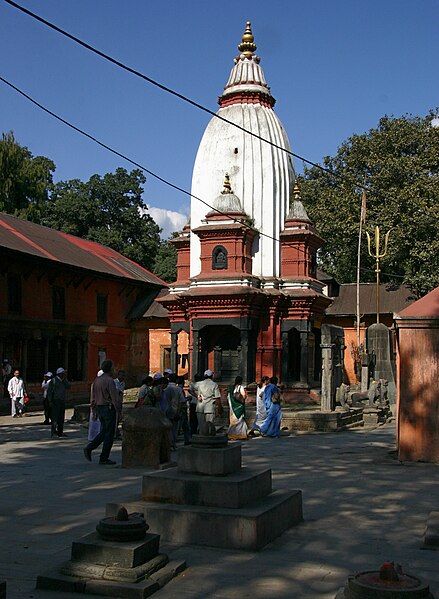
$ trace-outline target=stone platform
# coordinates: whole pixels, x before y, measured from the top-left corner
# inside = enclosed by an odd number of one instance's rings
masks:
[[[292,432],[298,431],[335,432],[352,428],[364,425],[363,414],[363,408],[351,408],[348,410],[338,410],[325,412],[318,409],[298,411],[290,410],[286,407],[282,406],[282,428]]]
[[[142,496],[123,502],[130,511],[138,511],[144,513],[153,530],[159,532],[163,539],[170,542],[249,550],[259,550],[279,536],[286,530],[302,521],[302,495],[300,490],[272,492],[271,469],[241,468],[241,442],[228,443],[225,435],[204,436],[195,435],[191,446],[183,447],[178,451],[176,469],[146,474],[142,479]],[[108,516],[115,515],[120,507],[120,503],[108,503],[106,510]]]

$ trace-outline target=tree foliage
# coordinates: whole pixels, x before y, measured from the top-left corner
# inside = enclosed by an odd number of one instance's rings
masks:
[[[124,168],[119,168],[113,173],[102,175],[93,175],[88,182],[83,182],[78,179],[60,182],[54,185],[43,221],[45,225],[70,234],[106,245],[151,270],[160,241],[160,229],[149,214],[143,213],[144,206],[142,196],[145,178],[141,170],[134,170],[129,173]]]
[[[3,133],[0,142],[0,211],[15,215],[38,223],[45,208],[53,182],[53,174],[56,165],[50,160],[42,156],[34,157],[28,148],[19,145],[16,141],[12,132]]]
[[[178,234],[177,232],[173,232],[168,240],[161,240],[159,248],[155,260],[153,271],[153,273],[164,280],[166,283],[171,283],[177,280],[177,250],[173,244],[169,243],[169,239],[175,238]]]
[[[300,183],[303,201],[309,215],[326,241],[319,255],[322,268],[341,282],[352,282],[356,280],[357,253],[362,192],[357,183],[367,186],[367,217],[364,229],[370,232],[373,241],[375,225],[379,225],[382,239],[386,231],[391,230],[386,256],[381,259],[382,279],[410,285],[419,296],[439,285],[439,130],[431,126],[433,111],[424,118],[408,116],[398,118],[385,116],[379,122],[378,127],[362,135],[354,135],[344,142],[334,157],[325,157],[324,164],[331,174],[314,167],[306,169]],[[375,280],[375,260],[368,255],[367,243],[364,236],[361,249],[362,281]]]

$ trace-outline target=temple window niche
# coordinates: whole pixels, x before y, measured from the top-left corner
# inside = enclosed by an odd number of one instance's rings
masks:
[[[222,246],[216,246],[212,253],[212,270],[218,270],[222,269],[226,270],[228,267],[228,257],[227,250]]]

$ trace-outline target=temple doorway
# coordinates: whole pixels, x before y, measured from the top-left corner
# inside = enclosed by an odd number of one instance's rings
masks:
[[[201,332],[201,360],[200,365],[203,369],[210,368],[215,374],[215,380],[224,384],[231,384],[234,380],[241,370],[241,335],[239,329],[231,325],[210,325],[203,328]]]

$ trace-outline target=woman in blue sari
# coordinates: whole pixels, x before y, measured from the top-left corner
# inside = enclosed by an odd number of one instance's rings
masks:
[[[277,377],[272,377],[269,384],[264,388],[263,399],[267,412],[267,416],[263,424],[260,429],[262,435],[272,437],[280,437],[280,428],[282,416],[282,412],[280,402],[280,392],[277,386],[278,381]]]

